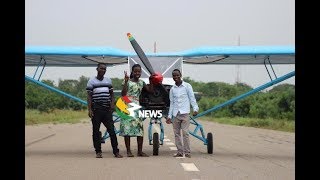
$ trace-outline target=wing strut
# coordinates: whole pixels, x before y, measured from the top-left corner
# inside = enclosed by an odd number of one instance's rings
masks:
[[[271,76],[268,69],[266,65],[266,60],[267,60],[272,70],[276,80],[277,78],[277,76],[274,70],[270,61],[269,57],[268,55],[265,59],[264,57],[264,64],[265,66],[271,81],[273,80],[271,77]]]
[[[42,69],[40,74],[38,78],[38,82],[40,78],[46,65],[46,61],[42,55],[40,58],[40,60],[37,67],[35,72],[33,76],[33,79],[35,79],[35,77],[39,68],[41,64],[42,62],[43,64]]]
[[[217,105],[212,108],[205,111],[193,117],[191,117],[195,119],[200,117],[217,110],[227,105],[234,103],[239,100],[244,98],[250,95],[260,91],[274,85],[278,83],[294,76],[295,76],[295,71],[293,71],[280,77],[276,79],[262,85],[245,93],[231,99],[223,103]]]

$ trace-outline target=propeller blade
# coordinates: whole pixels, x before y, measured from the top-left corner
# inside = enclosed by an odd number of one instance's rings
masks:
[[[138,56],[149,72],[150,74],[154,74],[156,72],[153,69],[151,64],[144,52],[137,42],[131,34],[132,33],[127,33],[127,36],[131,44]],[[162,83],[161,82],[160,86],[164,91],[167,96],[168,92]]]
[[[142,49],[137,42],[130,33],[127,33],[127,36],[131,44],[138,56],[149,72],[150,74],[154,74],[155,72],[152,67],[151,63],[150,62],[145,54]]]

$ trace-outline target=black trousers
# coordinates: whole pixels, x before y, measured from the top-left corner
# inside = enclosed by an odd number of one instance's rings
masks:
[[[112,116],[112,112],[111,112],[107,110],[103,110],[95,109],[97,110],[93,110],[93,118],[91,119],[92,123],[92,130],[93,144],[96,152],[101,152],[101,141],[100,126],[102,122],[107,129],[108,134],[109,133],[113,150],[113,154],[115,154],[119,152],[117,138],[114,129],[114,124]]]

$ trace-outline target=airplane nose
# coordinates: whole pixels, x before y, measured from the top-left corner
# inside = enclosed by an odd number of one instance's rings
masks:
[[[152,83],[156,85],[162,83],[163,79],[163,77],[161,73],[156,72],[154,76],[152,76],[152,80],[151,78]]]

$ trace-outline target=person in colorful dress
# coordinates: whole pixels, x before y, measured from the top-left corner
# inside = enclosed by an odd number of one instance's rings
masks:
[[[127,157],[134,157],[134,156],[131,151],[130,144],[130,137],[137,137],[137,141],[138,149],[137,156],[146,157],[148,157],[148,155],[142,151],[143,143],[143,137],[144,133],[143,126],[143,119],[136,116],[134,118],[126,119],[121,119],[120,122],[120,131],[119,135],[124,137],[125,144],[127,151]],[[141,75],[141,66],[138,64],[134,64],[132,67],[130,78],[125,70],[124,74],[125,74],[124,80],[122,84],[123,86],[121,94],[123,96],[127,96],[131,102],[139,105],[139,97],[141,93],[143,88],[147,91],[151,93],[153,92],[153,86],[150,80],[150,85],[147,85],[143,80],[139,79]],[[149,80],[153,77],[151,76],[150,76]]]

